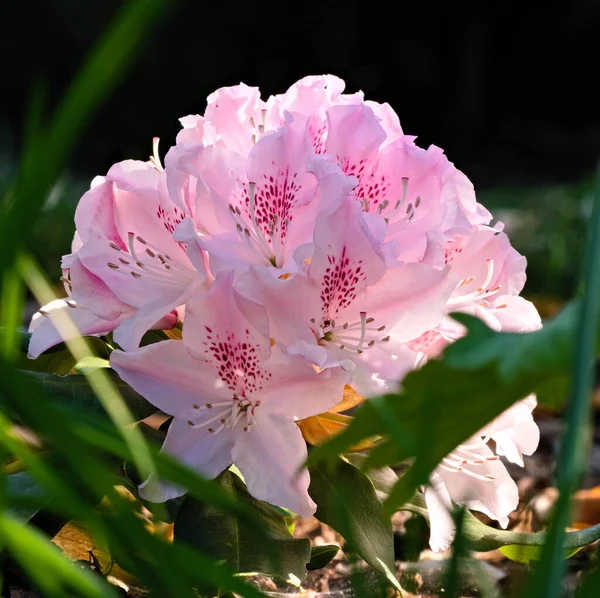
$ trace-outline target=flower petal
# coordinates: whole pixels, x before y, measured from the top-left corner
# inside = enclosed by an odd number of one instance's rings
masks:
[[[236,433],[226,428],[217,434],[207,434],[205,429],[199,429],[191,428],[185,420],[174,419],[170,425],[161,451],[179,458],[182,462],[208,479],[216,477],[232,463],[231,453]],[[153,475],[138,488],[141,497],[152,502],[162,502],[181,496],[186,493],[187,489],[169,482]]]
[[[300,420],[327,411],[332,407],[339,403],[343,396],[343,390],[349,375],[340,367],[329,368],[317,373],[312,365],[303,358],[289,355],[280,346],[275,345],[272,350],[272,356],[265,364],[264,368],[272,374],[271,383],[263,389],[261,408],[271,412],[281,413],[295,420]]]
[[[430,534],[430,549],[435,552],[440,552],[448,549],[455,536],[455,526],[454,521],[450,513],[453,509],[452,501],[444,482],[438,474],[434,472],[430,478],[430,485],[424,489],[424,498],[426,503],[429,516]]]
[[[28,357],[33,360],[49,348],[55,345],[80,335],[95,335],[100,336],[108,333],[115,329],[122,320],[124,315],[114,320],[106,320],[97,316],[88,310],[78,305],[72,300],[57,299],[46,305],[33,316],[29,329],[32,334],[28,351]],[[60,333],[54,325],[50,316],[54,310],[63,310],[76,326],[77,334],[64,336],[64,333]]]
[[[307,458],[306,445],[296,424],[284,415],[276,413],[262,413],[258,408],[256,422],[249,430],[238,437],[232,452],[233,460],[244,476],[249,491],[254,497],[291,510],[305,518],[315,513],[316,505],[308,494],[309,474],[305,468],[298,474],[298,470]]]
[[[223,382],[216,378],[214,368],[193,358],[188,352],[183,342],[176,340],[168,340],[146,346],[130,352],[113,351],[110,358],[111,366],[121,378],[154,405],[166,413],[186,421],[198,411],[194,406],[230,398],[231,394]]]
[[[233,287],[233,273],[220,273],[216,278],[208,292],[196,295],[186,303],[186,317],[183,332],[183,341],[194,356],[214,364],[217,371],[231,358],[227,355],[221,355],[224,344],[228,344],[237,355],[239,351],[247,355],[253,355],[260,361],[269,358],[270,351],[269,321],[264,307],[240,295]]]
[[[475,465],[460,463],[461,471],[449,471],[441,466],[436,469],[436,473],[442,478],[453,501],[484,513],[499,522],[504,529],[508,524],[508,515],[517,508],[519,499],[517,486],[501,461],[492,459],[498,459],[487,445],[477,448],[477,453],[484,462]],[[473,453],[458,447],[450,458],[454,460],[473,459]]]

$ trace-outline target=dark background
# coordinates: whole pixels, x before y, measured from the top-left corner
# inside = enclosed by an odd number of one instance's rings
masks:
[[[590,177],[600,154],[600,94],[596,91],[599,63],[600,0],[575,0],[541,4],[526,2],[473,3],[457,2],[375,2],[348,0],[341,2],[198,2],[180,2],[147,41],[133,70],[93,123],[69,166],[84,181],[106,172],[112,163],[128,157],[147,159],[153,135],[161,136],[163,153],[174,141],[181,115],[204,112],[206,96],[218,87],[243,82],[261,87],[264,96],[282,92],[297,79],[309,74],[333,73],[346,80],[349,93],[362,88],[368,99],[389,102],[399,114],[405,133],[418,135],[418,144],[442,146],[451,160],[472,179],[478,190],[507,189],[498,204],[534,206],[541,219],[561,218],[559,202],[580,203],[581,197],[562,196],[536,204],[532,193],[513,192],[514,188],[576,183]],[[116,0],[41,0],[4,3],[0,20],[0,57],[2,89],[0,109],[0,148],[16,157],[24,109],[33,80],[45,81],[51,104],[57,100],[90,47],[121,3]],[[561,261],[563,270],[570,256],[568,247]],[[572,285],[574,274],[557,286]],[[579,238],[581,230],[567,231]]]

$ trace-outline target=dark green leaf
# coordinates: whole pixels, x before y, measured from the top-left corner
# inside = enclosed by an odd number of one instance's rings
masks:
[[[140,346],[144,346],[160,342],[164,340],[168,340],[169,338],[164,331],[160,330],[148,330],[144,335],[140,343]]]
[[[326,545],[316,546],[312,547],[310,555],[310,560],[307,566],[308,571],[324,568],[336,555],[339,551],[340,547],[334,544],[328,544]]]
[[[76,361],[65,345],[61,343],[45,352],[34,360],[28,359],[26,356],[27,349],[25,347],[25,354],[20,355],[16,365],[20,368],[26,370],[56,374],[62,376],[71,373],[76,366]],[[85,337],[91,349],[96,356],[103,359],[109,358],[110,351],[105,342],[101,339],[97,337]]]
[[[86,377],[81,375],[61,376],[46,373],[26,371],[22,373],[33,381],[41,386],[45,395],[61,403],[78,408],[90,413],[104,414],[104,409],[91,388]],[[116,385],[133,415],[138,419],[142,419],[156,412],[156,408],[119,378],[116,373],[111,371],[107,373]]]
[[[250,495],[241,479],[230,471],[225,471],[217,479],[217,483],[225,490],[238,500],[246,502],[253,508],[269,535],[269,542],[257,536],[254,530],[236,516],[199,501],[192,497],[187,497],[179,509],[175,522],[175,541],[183,541],[197,548],[205,554],[217,560],[222,560],[237,573],[260,573],[277,576],[287,579],[291,574],[302,580],[306,577],[306,564],[310,559],[310,542],[306,539],[295,539],[289,532],[284,518],[277,510],[267,503],[257,500]]]
[[[311,480],[309,493],[317,505],[316,517],[321,521],[331,526],[345,538],[349,549],[354,551],[366,561],[369,565],[382,574],[387,575],[386,568],[390,571],[394,571],[393,534],[391,521],[383,516],[381,502],[378,498],[373,484],[365,474],[357,468],[342,460],[337,460],[335,467],[326,467],[322,465],[315,465],[309,468]]]
[[[380,493],[380,497],[386,498],[389,493],[398,480],[398,475],[390,466],[384,466],[379,468],[369,470],[365,472],[373,484],[377,492]],[[368,457],[366,453],[350,453],[344,456],[351,464],[360,469],[363,468]]]
[[[43,489],[29,472],[24,471],[9,475],[5,477],[6,488],[8,500],[9,512],[17,516],[21,519],[26,522],[33,518],[40,510],[52,500],[52,498],[47,491]]]

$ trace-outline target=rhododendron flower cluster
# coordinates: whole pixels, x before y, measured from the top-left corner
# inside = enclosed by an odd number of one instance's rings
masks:
[[[511,246],[499,223],[491,226],[491,214],[477,202],[472,184],[435,145],[423,150],[403,130],[391,106],[364,100],[362,93],[344,95],[344,83],[333,75],[303,78],[283,94],[262,100],[258,89],[242,85],[221,89],[209,96],[205,114],[181,118],[183,128],[161,164],[157,139],[150,162],[127,160],[112,167],[106,176],[96,178],[77,206],[72,252],[62,260],[67,298],[44,307],[32,320],[31,358],[62,339],[49,316],[53,310],[66,310],[84,334],[102,335],[112,331],[120,350],[113,351],[110,364],[122,378],[172,419],[163,448],[210,478],[235,463],[254,496],[306,516],[315,512],[307,471],[297,474],[308,452],[297,422],[336,407],[348,385],[366,398],[398,390],[404,376],[465,333],[449,315],[456,311],[476,315],[496,330],[529,331],[541,326],[536,309],[519,295],[525,281],[525,260]],[[538,445],[538,431],[531,415],[536,399],[529,396],[442,460],[424,493],[430,514],[432,549],[444,549],[454,536],[449,510],[453,501],[483,512],[505,526],[518,501],[516,486],[498,455],[518,463]],[[148,479],[140,493],[149,500],[162,501],[186,492],[159,479]],[[171,339],[141,347],[143,335],[151,328],[180,330]]]

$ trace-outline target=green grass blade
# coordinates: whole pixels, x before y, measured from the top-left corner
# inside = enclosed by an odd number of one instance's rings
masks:
[[[531,579],[530,597],[537,596],[547,598],[556,598],[562,594],[562,581],[566,567],[563,548],[565,529],[569,522],[571,497],[581,478],[584,468],[587,440],[589,436],[589,405],[590,391],[593,381],[593,367],[596,354],[597,331],[600,318],[600,172],[597,177],[593,212],[590,225],[586,258],[584,264],[583,293],[581,309],[579,316],[573,366],[573,382],[572,393],[566,415],[566,429],[562,442],[557,471],[557,483],[560,493],[539,568]]]
[[[0,289],[0,326],[3,330],[3,334],[0,337],[0,351],[5,359],[12,360],[18,355],[20,343],[20,334],[19,330],[21,326],[23,317],[24,297],[24,288],[23,283],[16,269],[12,268],[4,272],[2,278],[2,285]]]
[[[106,411],[117,427],[130,448],[133,459],[142,480],[155,472],[155,466],[145,440],[139,429],[131,424],[136,421],[115,384],[104,369],[86,370],[84,374]],[[93,357],[93,353],[84,337],[80,336],[74,323],[67,313],[58,309],[50,314],[54,325],[62,334],[64,338],[71,338],[65,343],[78,362],[89,357]],[[36,264],[30,258],[20,257],[21,273],[37,300],[42,304],[46,304],[56,298],[50,286]]]

